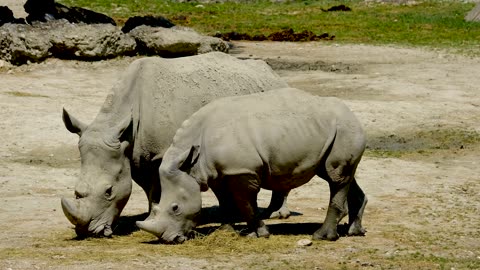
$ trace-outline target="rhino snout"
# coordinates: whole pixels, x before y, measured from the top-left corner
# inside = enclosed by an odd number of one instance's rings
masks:
[[[169,244],[179,244],[185,242],[188,238],[182,234],[178,232],[167,232],[167,231],[159,222],[152,219],[149,220],[141,221],[137,221],[136,223],[137,227],[144,231],[145,231],[152,234],[156,236],[163,242]]]
[[[75,201],[75,202],[70,199],[62,198],[61,201],[62,209],[65,215],[70,222],[74,225],[78,227],[81,227],[89,224],[90,219],[87,214],[82,211],[79,206],[78,201]]]

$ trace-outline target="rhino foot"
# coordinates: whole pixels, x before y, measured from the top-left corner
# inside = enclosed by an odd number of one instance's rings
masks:
[[[258,237],[264,238],[268,238],[270,235],[270,234],[266,225],[264,225],[258,228],[256,234],[257,232]]]
[[[256,238],[268,238],[270,235],[268,228],[262,221],[257,229],[251,232],[246,235],[247,237]]]
[[[336,228],[325,228],[325,226],[322,226],[321,228],[314,233],[312,238],[315,240],[325,240],[334,241],[338,239],[339,238],[339,234],[337,232]]]
[[[366,231],[361,225],[359,222],[355,222],[351,224],[348,231],[348,236],[364,236],[366,232]]]
[[[283,207],[276,211],[274,211],[272,212],[269,217],[271,219],[288,219],[291,214],[290,210],[288,208],[284,207]]]
[[[220,230],[228,232],[235,232],[235,231],[234,227],[230,224],[223,224],[217,229]]]

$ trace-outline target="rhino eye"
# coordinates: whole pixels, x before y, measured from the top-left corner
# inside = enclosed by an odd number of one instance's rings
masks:
[[[108,198],[109,197],[111,197],[112,193],[112,187],[109,187],[105,192],[105,196]]]
[[[179,212],[179,207],[177,203],[173,203],[171,206],[172,210],[174,214],[178,214]]]

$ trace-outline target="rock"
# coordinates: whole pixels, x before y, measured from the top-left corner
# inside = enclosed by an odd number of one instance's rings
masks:
[[[135,41],[132,37],[125,35],[116,27],[110,24],[83,24],[57,23],[51,22],[50,40],[52,45],[50,50],[54,57],[65,59],[98,60],[113,58],[126,55],[134,55],[136,52],[136,45]]]
[[[310,246],[312,245],[312,241],[308,239],[302,239],[298,241],[297,242],[297,246],[305,247],[306,246]]]
[[[346,6],[342,4],[342,5],[333,6],[327,9],[322,9],[324,8],[320,9],[325,12],[340,11],[352,11],[352,9],[351,8]]]
[[[109,24],[98,24],[94,25],[80,24],[72,24],[64,20],[57,20],[44,23],[36,23],[33,25],[9,24],[0,27],[0,58],[16,65],[20,65],[30,62],[39,62],[44,60],[49,57],[54,57],[66,59],[97,60],[102,59],[113,58],[118,56],[135,54],[136,43],[132,37],[125,35],[118,29],[114,26]]]
[[[0,26],[1,26],[7,23],[20,23],[24,24],[26,20],[22,19],[18,19],[14,17],[13,13],[12,9],[11,11],[7,6],[0,6]]]
[[[170,28],[176,25],[172,23],[172,22],[165,18],[161,16],[133,16],[135,17],[130,17],[125,23],[125,25],[121,28],[122,32],[127,33],[138,26],[143,25],[145,25],[155,27],[159,27]]]
[[[465,16],[465,20],[468,21],[473,21],[480,22],[480,3],[477,3],[475,7]]]
[[[31,25],[21,24],[6,24],[0,27],[0,59],[16,65],[42,61],[49,57],[55,57],[63,59],[94,60],[108,59],[120,56],[140,54],[157,55],[165,57],[177,57],[200,54],[215,51],[228,52],[229,48],[228,43],[218,38],[201,35],[189,28],[176,26],[171,28],[144,26],[138,26],[126,35],[116,26],[109,24],[91,24],[79,23],[73,24],[64,19],[45,22],[35,22]]]
[[[15,24],[7,24],[0,27],[0,58],[13,64],[18,65],[24,64],[28,62],[39,62],[51,56],[49,51],[51,44],[45,31],[41,29],[33,30],[33,27],[29,25]]]
[[[215,51],[219,51],[227,53],[229,49],[228,43],[218,38],[213,37],[203,36],[191,29],[184,27],[177,27],[167,28],[144,26],[145,25],[134,28],[130,33],[135,39],[137,43],[137,49],[140,54],[157,55],[164,57],[179,57],[200,54]]]
[[[58,3],[55,3],[54,0],[27,0],[24,6],[25,11],[29,14],[26,19],[28,23],[32,24],[32,23],[37,21],[41,22],[45,22],[54,20],[65,19],[70,22],[74,23],[101,24],[109,24],[116,25],[115,21],[111,18],[103,14],[79,7],[68,7]]]

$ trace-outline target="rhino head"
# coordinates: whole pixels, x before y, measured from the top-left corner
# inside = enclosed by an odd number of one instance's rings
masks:
[[[201,199],[201,187],[195,178],[189,175],[189,171],[196,161],[198,157],[198,147],[194,146],[191,150],[181,154],[171,163],[164,158],[159,170],[161,182],[162,192],[160,203],[152,208],[152,212],[148,219],[144,221],[137,221],[136,224],[139,228],[155,235],[163,242],[168,243],[181,243],[189,238],[189,234],[196,225],[200,214],[202,202]]]
[[[91,235],[104,236],[112,236],[112,224],[116,221],[127,202],[131,193],[132,185],[129,160],[125,154],[129,149],[129,142],[123,139],[124,132],[130,123],[123,123],[106,131],[102,131],[92,125],[88,126],[69,115],[67,111],[63,109],[63,120],[66,127],[70,132],[78,134],[80,138],[78,144],[81,160],[81,169],[80,176],[75,187],[75,199],[62,198],[61,203],[64,214],[73,225],[78,236],[83,237]]]

